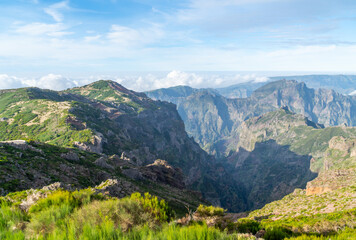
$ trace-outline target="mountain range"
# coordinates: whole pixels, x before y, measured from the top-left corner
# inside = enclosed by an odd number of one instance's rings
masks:
[[[281,80],[268,83],[257,89],[248,98],[227,98],[213,91],[204,89],[192,89],[188,87],[177,87],[152,91],[146,94],[153,99],[173,102],[177,105],[177,109],[185,124],[185,128],[189,135],[194,137],[195,141],[199,143],[201,147],[210,153],[220,157],[228,153],[226,147],[232,141],[237,141],[236,131],[241,124],[245,120],[277,109],[286,106],[293,112],[301,114],[309,118],[310,121],[328,126],[342,125],[351,126],[355,126],[356,122],[356,97],[343,95],[332,90],[322,89],[313,89],[309,88],[303,83],[291,80]]]
[[[219,89],[198,89],[182,86],[142,93],[132,91],[113,81],[98,81],[85,86],[59,91],[30,88],[0,90],[0,194],[13,202],[25,194],[18,206],[26,210],[39,199],[26,190],[32,188],[53,191],[60,189],[71,191],[90,187],[94,192],[120,198],[138,192],[149,192],[167,201],[180,214],[203,203],[221,206],[233,212],[255,211],[237,216],[246,216],[246,221],[260,221],[255,224],[284,224],[288,221],[288,229],[302,234],[310,232],[294,228],[294,222],[288,219],[306,216],[312,218],[316,214],[333,214],[338,211],[351,211],[355,208],[356,152],[356,96],[346,95],[330,89],[312,89],[303,82],[284,80],[242,85],[247,91],[232,87],[230,91]],[[331,229],[327,226],[320,229],[313,225],[315,231],[326,232]],[[231,93],[244,95],[235,99]],[[335,204],[335,198],[340,198],[340,204]],[[306,209],[306,203],[312,206]],[[324,199],[321,205],[320,196]]]

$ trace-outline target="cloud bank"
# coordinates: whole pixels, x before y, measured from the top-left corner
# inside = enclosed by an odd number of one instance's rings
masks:
[[[2,74],[0,76],[0,89],[7,89],[25,87],[36,87],[54,90],[62,90],[91,83],[92,82],[103,79],[108,80],[113,80],[121,84],[127,88],[137,91],[146,91],[161,88],[166,88],[174,86],[183,85],[199,88],[216,87],[222,87],[238,83],[251,81],[260,82],[267,81],[269,77],[263,76],[259,76],[255,74],[218,73],[198,73],[173,70],[173,71],[164,74],[164,73],[131,74],[119,76],[100,75],[83,78],[73,78],[67,77],[57,74],[50,74],[36,78],[24,78]]]

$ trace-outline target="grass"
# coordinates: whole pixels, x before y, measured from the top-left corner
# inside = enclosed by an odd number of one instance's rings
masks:
[[[178,225],[174,222],[175,214],[165,201],[147,193],[143,195],[135,193],[130,196],[120,199],[104,196],[89,188],[79,191],[66,191],[61,189],[43,194],[41,199],[31,206],[28,211],[20,210],[18,203],[27,197],[32,192],[24,192],[12,193],[5,198],[0,198],[0,239],[131,239],[135,240],[156,239],[188,240],[193,239],[203,240],[212,239],[255,239],[252,234],[256,234],[259,230],[265,229],[264,239],[268,240],[295,239],[301,240],[308,239],[352,239],[355,233],[355,223],[356,209],[336,213],[277,220],[266,219],[259,221],[247,218],[238,220],[225,230],[213,227],[208,227],[205,222],[192,222],[188,225],[182,226]],[[215,216],[222,217],[225,213],[224,209],[217,207],[200,205],[197,209],[198,215]],[[316,231],[316,226],[320,227],[322,225],[328,227],[329,231]]]
[[[113,239],[205,239],[253,239],[239,234],[229,234],[214,228],[210,228],[204,223],[189,225],[191,226],[179,226],[171,222],[174,217],[174,213],[164,200],[159,200],[154,196],[147,193],[143,195],[139,193],[135,193],[130,196],[121,199],[106,197],[96,193],[90,189],[72,192],[63,190],[57,190],[48,194],[31,206],[27,212],[19,209],[17,204],[7,201],[2,198],[0,212],[0,239]],[[12,192],[11,196],[20,199],[24,199],[24,192],[20,192],[16,194]]]

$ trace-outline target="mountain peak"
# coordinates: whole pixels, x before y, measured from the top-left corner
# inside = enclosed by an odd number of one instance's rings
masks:
[[[130,102],[132,101],[137,102],[141,102],[142,99],[147,98],[145,94],[136,92],[128,89],[124,87],[120,84],[114,81],[110,80],[100,80],[89,84],[82,87],[78,87],[66,90],[66,92],[72,93],[90,98],[91,99],[120,103],[125,102]]]
[[[83,87],[89,87],[97,89],[105,89],[110,88],[118,91],[127,93],[128,92],[133,92],[124,87],[120,84],[115,81],[111,80],[99,80]]]

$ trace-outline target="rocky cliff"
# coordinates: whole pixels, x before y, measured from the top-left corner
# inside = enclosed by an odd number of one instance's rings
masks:
[[[279,80],[281,81],[270,82],[257,89],[248,98],[228,99],[215,92],[202,90],[191,90],[189,95],[184,98],[180,95],[179,100],[168,91],[161,90],[159,95],[151,93],[148,94],[157,98],[171,101],[177,103],[178,111],[185,123],[187,132],[207,151],[219,157],[229,154],[225,146],[237,143],[231,141],[231,135],[235,140],[237,136],[236,132],[239,126],[247,119],[258,116],[265,113],[270,112],[285,106],[293,112],[301,114],[307,117],[310,121],[328,126],[344,125],[349,126],[356,126],[356,98],[351,96],[346,96],[338,93],[332,90],[322,89],[312,89],[307,87],[304,83],[291,80]]]
[[[356,127],[324,127],[310,121],[302,115],[293,113],[285,107],[281,109],[247,120],[238,128],[239,138],[238,144],[234,147],[230,146],[227,166],[240,186],[244,186],[249,209],[260,208],[265,204],[279,199],[292,192],[297,188],[307,188],[308,194],[327,191],[344,186],[349,186],[351,181],[354,177],[352,166],[356,164],[356,158],[351,156],[356,136]]]

